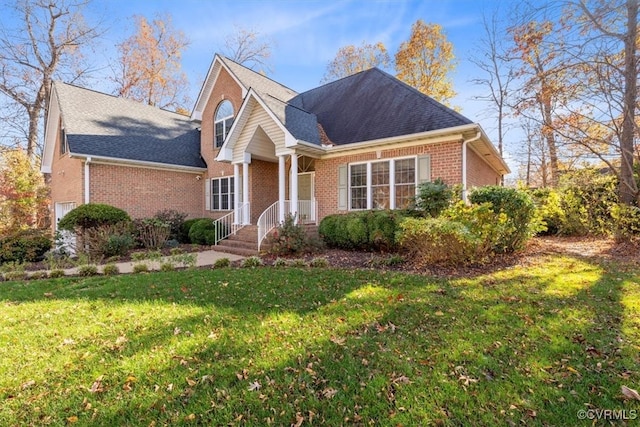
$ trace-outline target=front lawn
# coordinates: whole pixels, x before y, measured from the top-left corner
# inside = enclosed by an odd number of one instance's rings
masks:
[[[122,276],[0,283],[0,425],[313,425],[591,425],[593,421],[581,417],[619,417],[633,418],[640,409],[639,401],[623,399],[621,386],[640,389],[640,270],[619,265],[597,263],[553,254],[534,264],[464,279],[440,279],[400,273],[351,270],[276,268],[199,270]]]

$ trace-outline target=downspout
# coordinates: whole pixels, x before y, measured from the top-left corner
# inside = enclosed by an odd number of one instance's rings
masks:
[[[462,148],[462,188],[463,186],[462,193],[462,199],[466,204],[467,200],[467,149],[468,143],[478,141],[481,137],[482,133],[479,129],[476,135],[472,138],[463,141]]]
[[[90,171],[89,164],[91,163],[92,159],[91,157],[87,157],[85,161],[84,168],[84,203],[86,204],[90,203]]]

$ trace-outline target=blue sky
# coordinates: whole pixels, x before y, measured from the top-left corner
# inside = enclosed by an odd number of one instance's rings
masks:
[[[265,0],[207,1],[201,0],[118,0],[93,3],[93,13],[106,15],[109,29],[105,36],[105,59],[115,54],[110,49],[132,31],[131,16],[137,14],[151,18],[156,14],[172,14],[174,27],[183,31],[192,42],[183,57],[183,68],[187,74],[192,88],[191,96],[194,101],[214,54],[223,49],[225,36],[234,31],[234,26],[255,29],[272,42],[272,78],[300,92],[318,86],[329,62],[340,47],[351,44],[383,42],[392,57],[402,41],[408,39],[411,26],[418,19],[442,25],[449,40],[453,43],[459,63],[453,78],[459,95],[452,103],[461,107],[463,112],[476,122],[480,119],[472,116],[482,107],[482,103],[471,100],[472,95],[483,89],[468,82],[478,70],[468,61],[480,33],[483,12],[490,13],[499,2],[495,0],[424,0],[420,1],[384,0],[321,1]]]

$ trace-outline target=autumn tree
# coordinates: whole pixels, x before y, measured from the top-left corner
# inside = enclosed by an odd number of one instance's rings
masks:
[[[0,236],[10,234],[20,230],[31,228],[45,228],[45,221],[49,218],[47,192],[42,175],[25,150],[19,148],[3,151],[0,155]]]
[[[263,38],[257,29],[250,29],[234,26],[234,31],[225,37],[224,47],[223,51],[224,55],[236,62],[241,64],[253,70],[265,73],[271,72],[272,68],[270,64],[271,52],[271,42]]]
[[[187,93],[188,85],[186,75],[181,69],[181,62],[182,54],[189,44],[188,40],[183,32],[177,30],[172,27],[171,17],[167,15],[163,17],[158,16],[150,22],[144,16],[135,16],[135,33],[117,46],[120,55],[114,79],[117,86],[115,91],[118,96],[129,98],[160,108],[181,109],[188,103]]]
[[[27,155],[31,158],[39,155],[41,151],[42,120],[48,108],[51,83],[53,79],[75,82],[87,74],[91,68],[84,53],[100,33],[99,24],[91,25],[85,22],[83,12],[88,0],[18,0],[3,9],[5,20],[0,23],[0,104],[0,117],[4,133],[0,136],[2,145],[14,146],[25,142]]]
[[[385,68],[389,67],[390,63],[390,58],[386,48],[381,41],[373,45],[363,42],[361,46],[348,45],[340,48],[335,57],[328,65],[325,74],[322,79],[321,83],[326,83],[343,78],[374,67]]]
[[[398,78],[422,92],[440,102],[446,103],[456,95],[449,75],[455,68],[456,64],[452,43],[448,41],[440,25],[426,23],[419,19],[412,26],[410,38],[401,44],[395,56],[395,65]]]

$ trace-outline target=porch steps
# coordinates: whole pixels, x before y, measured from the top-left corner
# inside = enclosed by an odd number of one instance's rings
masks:
[[[229,237],[221,241],[215,246],[215,250],[222,252],[245,256],[253,256],[258,254],[258,247],[257,242],[258,230],[257,226],[250,225],[242,228],[235,234],[230,235]]]
[[[226,239],[221,241],[215,246],[215,250],[222,252],[244,256],[251,256],[258,255],[258,243],[257,245],[258,230],[257,226],[253,225],[242,227],[235,235],[231,235]],[[318,226],[314,224],[305,224],[303,226],[308,236],[314,238],[318,238]],[[265,240],[261,246],[261,252],[268,251],[269,247]]]

